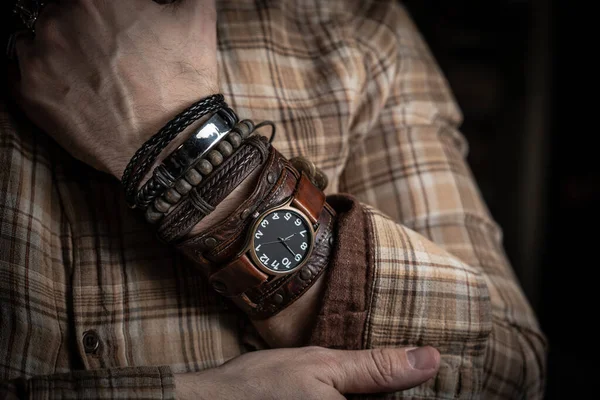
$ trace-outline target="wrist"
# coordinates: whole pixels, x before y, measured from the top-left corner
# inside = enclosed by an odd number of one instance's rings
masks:
[[[145,136],[139,136],[140,140],[123,146],[118,154],[115,154],[105,162],[107,171],[121,181],[124,171],[130,161],[134,155],[155,132],[150,130]],[[194,122],[172,140],[166,148],[162,151],[149,169],[147,174],[140,180],[139,187],[142,187],[152,175],[153,170],[170,154],[182,144],[203,124],[211,117],[207,115]]]
[[[307,345],[317,317],[321,305],[322,297],[326,287],[326,277],[323,273],[308,291],[303,294],[299,299],[277,314],[267,319],[261,320],[251,320],[257,331],[266,343],[273,348],[298,347]]]
[[[177,399],[183,400],[187,399],[202,400],[218,399],[217,393],[214,393],[215,385],[215,378],[208,376],[213,373],[213,369],[199,371],[201,372],[190,373],[174,374],[175,392]]]

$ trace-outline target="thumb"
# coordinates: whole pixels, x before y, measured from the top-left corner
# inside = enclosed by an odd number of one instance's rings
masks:
[[[408,348],[394,349],[390,348],[354,351],[331,350],[331,358],[327,360],[330,367],[325,374],[320,375],[320,379],[328,379],[328,383],[334,387],[341,393],[369,393],[390,392],[408,389],[425,382],[435,376],[439,367],[440,355],[438,351],[431,347],[422,347],[420,348]]]

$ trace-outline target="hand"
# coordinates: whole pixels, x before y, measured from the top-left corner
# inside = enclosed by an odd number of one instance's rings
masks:
[[[296,399],[307,400],[313,399],[324,400],[344,399],[343,393],[375,393],[405,390],[425,382],[435,376],[439,366],[440,357],[438,351],[430,347],[425,347],[409,352],[409,349],[381,349],[356,351],[332,350],[315,347],[269,350],[248,353],[234,359],[217,368],[194,374],[175,375],[177,399],[242,400]]]
[[[20,105],[29,118],[48,133],[72,155],[96,168],[120,177],[131,157],[142,144],[177,114],[199,99],[218,92],[218,80],[216,50],[216,14],[214,0],[180,0],[172,4],[163,5],[147,0],[107,1],[73,0],[59,4],[51,3],[44,8],[36,24],[36,37],[32,39],[21,36],[16,44],[21,76],[14,86],[14,93]]]

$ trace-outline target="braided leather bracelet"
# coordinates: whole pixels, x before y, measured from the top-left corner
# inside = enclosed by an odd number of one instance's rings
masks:
[[[174,210],[165,216],[158,230],[158,237],[168,243],[176,241],[184,236],[199,222],[207,215],[244,180],[257,168],[265,163],[270,145],[267,139],[261,136],[253,136],[243,143],[237,151],[199,186],[191,190],[186,198],[182,200]]]
[[[324,196],[317,187],[306,183],[306,174],[300,172],[275,149],[271,147],[269,158],[263,169],[254,192],[228,218],[204,232],[178,244],[177,248],[198,264],[207,276],[216,291],[230,298],[251,317],[260,319],[270,317],[291,304],[307,291],[325,270],[333,244],[333,234],[335,213],[327,203],[318,217],[318,227],[313,253],[309,262],[295,273],[278,278],[269,279],[263,274],[252,268],[246,268],[237,263],[230,264],[231,260],[236,258],[247,239],[247,233],[256,217],[267,210],[284,202],[296,193],[303,192],[302,197],[324,201]]]
[[[229,134],[217,145],[216,149],[211,150],[205,157],[201,159],[191,168],[167,190],[163,190],[153,203],[146,208],[145,216],[147,221],[153,225],[163,218],[165,214],[169,213],[193,188],[197,186],[204,180],[219,166],[230,157],[233,153],[254,131],[254,123],[249,120],[243,120],[237,124]]]
[[[216,94],[198,101],[190,107],[178,115],[147,141],[134,155],[124,171],[122,178],[122,184],[125,189],[126,197],[128,203],[131,208],[135,208],[135,203],[136,191],[140,181],[147,173],[151,166],[159,155],[170,142],[180,133],[195,121],[210,113],[228,106],[225,102],[222,94]]]
[[[153,171],[153,175],[136,194],[136,206],[145,210],[161,193],[170,188],[204,156],[216,146],[221,143],[225,144],[222,140],[234,127],[238,120],[232,109],[224,108],[215,113],[194,132]],[[221,154],[227,156],[231,154],[231,145],[222,146]]]

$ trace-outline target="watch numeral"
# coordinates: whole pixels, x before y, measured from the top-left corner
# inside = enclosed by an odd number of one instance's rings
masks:
[[[285,214],[284,217],[286,221],[289,221],[291,218],[292,216],[289,212]]]
[[[255,238],[258,239],[262,237],[263,235],[262,231],[258,230],[255,235]]]
[[[278,270],[279,265],[280,265],[278,261],[276,260],[275,259],[271,265],[272,268],[276,270]]]
[[[265,254],[264,254],[260,256],[260,261],[264,263],[262,264],[268,265],[269,257]]]
[[[300,247],[301,247],[302,250],[306,250],[308,246],[309,245],[305,242],[303,242]]]
[[[306,231],[306,230],[303,231],[299,233],[302,237],[305,237]]]
[[[273,220],[277,220],[280,219],[279,215],[278,213],[274,213],[272,217]]]
[[[255,249],[256,252],[258,252],[261,246],[260,243]]]
[[[270,222],[266,219],[261,222],[261,226],[264,228],[266,228],[269,223]]]
[[[282,263],[285,267],[289,267],[289,266],[291,263],[289,259],[287,258],[283,258]]]
[[[303,257],[299,254],[296,254],[295,259],[296,261],[300,261],[302,258]]]
[[[302,222],[298,217],[295,221],[295,225],[298,226],[299,226],[303,223]]]

